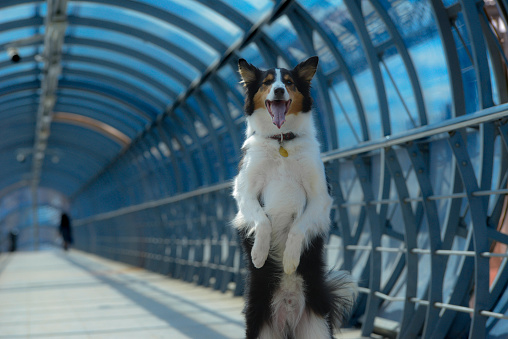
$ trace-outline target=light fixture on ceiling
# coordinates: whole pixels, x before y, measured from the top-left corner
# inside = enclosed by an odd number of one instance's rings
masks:
[[[8,47],[7,50],[7,52],[10,58],[13,63],[17,63],[21,61],[21,57],[17,48],[13,47]]]

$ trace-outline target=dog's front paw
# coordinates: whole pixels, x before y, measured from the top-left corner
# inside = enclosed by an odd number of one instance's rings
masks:
[[[265,263],[269,253],[270,247],[271,230],[270,226],[266,225],[260,225],[256,227],[256,231],[254,244],[251,252],[252,262],[256,268],[261,268]]]
[[[304,235],[299,233],[289,232],[288,237],[285,248],[283,258],[283,266],[285,274],[291,274],[295,272],[299,264],[302,250],[302,247],[304,239]]]

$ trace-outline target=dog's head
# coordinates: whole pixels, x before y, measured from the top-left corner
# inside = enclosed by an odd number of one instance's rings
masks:
[[[297,115],[301,113],[306,113],[310,111],[312,107],[312,99],[310,95],[310,83],[316,71],[318,63],[318,57],[314,56],[299,64],[294,69],[290,70],[282,68],[274,68],[267,70],[261,70],[250,64],[244,59],[239,59],[239,71],[246,89],[245,112],[248,116],[253,114],[254,111],[263,108],[267,110],[271,117],[273,124],[280,129],[286,120],[286,115],[291,114]]]

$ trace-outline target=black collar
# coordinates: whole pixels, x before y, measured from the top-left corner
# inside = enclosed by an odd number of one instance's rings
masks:
[[[279,134],[273,135],[268,138],[276,140],[281,141],[288,141],[293,139],[297,137],[293,132],[287,132],[289,133]]]

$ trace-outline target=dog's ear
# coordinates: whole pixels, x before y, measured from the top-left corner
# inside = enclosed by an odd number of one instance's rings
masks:
[[[298,77],[305,81],[310,82],[312,79],[317,69],[317,67],[319,59],[317,56],[313,56],[302,62],[295,67],[293,71]]]
[[[252,82],[256,80],[258,69],[254,66],[253,65],[248,63],[245,59],[239,59],[238,63],[239,71],[240,74],[242,78],[244,85],[245,86]]]

